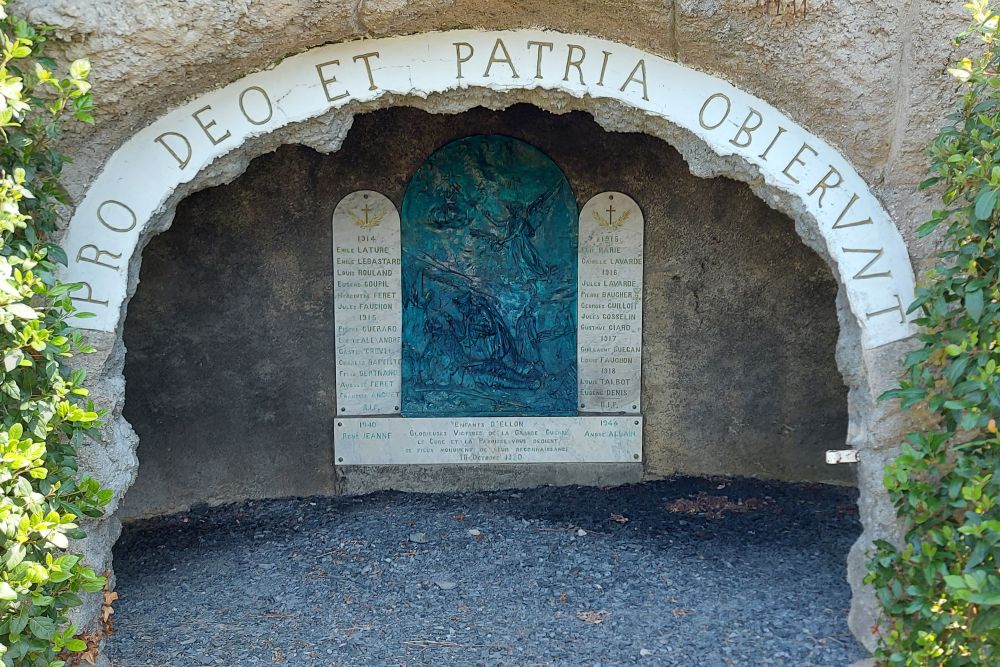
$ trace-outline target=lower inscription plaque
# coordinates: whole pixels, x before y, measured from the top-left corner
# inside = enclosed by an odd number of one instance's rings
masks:
[[[642,455],[642,417],[633,416],[525,417],[449,417],[443,418],[365,417],[337,418],[335,431],[335,448],[338,465],[505,463],[604,462],[639,462]]]

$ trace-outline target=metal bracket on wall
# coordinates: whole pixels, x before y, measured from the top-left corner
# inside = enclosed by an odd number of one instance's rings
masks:
[[[860,450],[852,449],[845,450],[826,450],[826,464],[856,463],[860,462],[861,454]]]

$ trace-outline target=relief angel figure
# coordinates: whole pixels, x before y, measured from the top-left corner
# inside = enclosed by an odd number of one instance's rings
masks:
[[[555,267],[546,265],[530,239],[535,236],[535,232],[547,218],[547,206],[564,183],[558,180],[544,192],[528,204],[516,201],[506,201],[503,205],[507,215],[502,219],[497,219],[485,207],[482,212],[497,227],[503,230],[502,235],[485,232],[473,232],[477,235],[490,238],[495,248],[506,248],[508,261],[519,268],[524,277],[545,277],[551,275]]]

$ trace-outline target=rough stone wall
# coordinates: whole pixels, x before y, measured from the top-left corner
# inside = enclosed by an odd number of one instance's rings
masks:
[[[772,103],[836,147],[852,162],[887,208],[905,237],[918,273],[933,252],[932,241],[915,241],[912,231],[927,217],[934,195],[914,191],[926,171],[922,151],[948,109],[955,89],[943,71],[952,57],[948,38],[965,25],[961,3],[926,0],[775,2],[771,0],[525,0],[510,4],[483,0],[275,0],[265,4],[242,0],[166,0],[154,4],[141,0],[19,0],[14,10],[59,27],[56,49],[71,57],[89,56],[96,67],[95,83],[102,112],[96,129],[66,135],[65,148],[77,158],[66,174],[71,196],[79,198],[98,169],[124,139],[176,104],[308,47],[357,38],[456,28],[541,27],[595,35],[630,44],[718,75]],[[864,550],[874,537],[895,535],[892,510],[881,490],[881,467],[908,424],[890,406],[876,404],[875,397],[894,382],[907,341],[860,353],[852,321],[842,316],[837,356],[849,389],[849,444],[867,451],[858,468],[862,520],[867,530],[849,557],[855,594],[851,620],[855,633],[870,644],[873,602],[860,583]],[[83,463],[122,495],[134,477],[133,435],[121,417],[124,350],[113,333],[93,336],[100,352],[85,362],[95,371],[95,395],[114,409],[106,433],[115,446],[85,451]],[[648,131],[675,142],[695,174],[732,174],[749,181],[755,193],[773,206],[792,214],[804,239],[809,243],[809,227],[797,216],[795,204],[757,184],[738,164],[708,155],[682,135],[623,114],[609,114],[603,105],[597,119],[604,124]],[[88,551],[95,566],[104,567],[117,529],[114,517],[93,527]],[[201,178],[198,187],[229,180],[241,169],[238,157]],[[334,147],[350,121],[323,129],[334,135],[315,142]],[[246,154],[274,149],[281,138],[246,145]]]
[[[652,479],[675,473],[755,476],[799,481],[852,482],[853,469],[825,465],[823,451],[843,446],[847,429],[846,388],[833,358],[839,329],[835,311],[836,283],[825,263],[800,241],[789,218],[769,208],[745,186],[726,179],[700,179],[690,174],[679,154],[662,141],[644,134],[605,133],[586,113],[557,116],[523,104],[499,113],[480,109],[451,117],[401,107],[358,116],[340,151],[324,156],[304,147],[287,147],[258,159],[233,184],[196,193],[180,205],[170,230],[154,238],[144,252],[139,284],[125,324],[127,399],[124,414],[140,436],[138,479],[125,500],[124,517],[181,509],[195,502],[338,492],[330,447],[335,414],[330,220],[337,201],[354,189],[377,189],[399,206],[410,175],[433,150],[447,141],[472,134],[498,133],[521,138],[544,150],[566,172],[581,207],[591,196],[608,189],[624,190],[640,203],[646,219],[644,350],[645,476]],[[615,466],[592,466],[586,479],[574,465],[521,465],[532,478],[505,476],[496,486],[588,481],[602,486],[619,480]],[[414,488],[421,476],[408,469],[371,477],[345,468],[341,473],[344,490],[361,491],[404,481]],[[453,481],[435,480],[424,487],[479,486],[485,472],[452,471]]]

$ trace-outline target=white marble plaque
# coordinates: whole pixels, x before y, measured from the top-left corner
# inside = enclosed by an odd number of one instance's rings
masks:
[[[339,415],[398,414],[400,409],[402,312],[400,262],[400,219],[394,204],[381,193],[363,190],[351,193],[337,204],[333,218],[333,251],[337,405]]]
[[[587,416],[583,417],[515,417],[425,418],[388,417],[372,418],[337,418],[335,432],[335,456],[337,465],[524,463],[583,462],[638,462],[642,460],[642,418],[638,416]]]
[[[580,412],[638,413],[640,409],[642,320],[643,250],[643,215],[635,201],[620,192],[604,192],[590,199],[581,210],[579,225],[578,318],[578,395]]]

